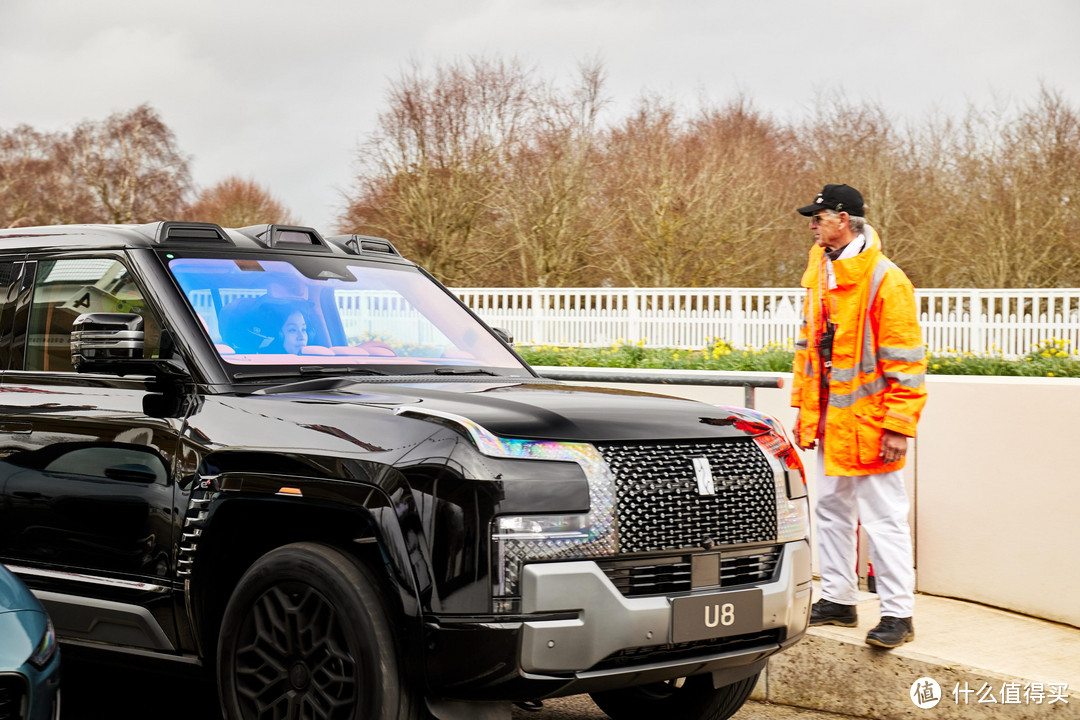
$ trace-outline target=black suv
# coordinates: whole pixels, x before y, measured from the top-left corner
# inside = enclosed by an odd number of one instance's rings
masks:
[[[227,230],[213,224],[162,222],[136,226],[63,226],[0,230],[0,558],[43,600],[68,647],[172,660],[213,670],[226,718],[509,718],[512,703],[587,692],[610,717],[727,718],[745,701],[768,657],[799,639],[807,627],[811,584],[807,502],[802,467],[777,422],[750,411],[643,393],[572,386],[538,377],[507,343],[421,268],[402,258],[388,241],[360,236],[324,237],[310,228],[269,225]]]

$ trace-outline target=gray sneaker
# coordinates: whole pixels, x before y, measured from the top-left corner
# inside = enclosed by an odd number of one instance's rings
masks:
[[[866,638],[867,644],[889,649],[895,648],[907,642],[914,640],[915,636],[912,618],[900,618],[888,616],[883,616],[878,625],[869,632]]]
[[[858,625],[857,614],[857,607],[853,605],[845,605],[822,599],[812,605],[810,620],[810,626],[833,625],[845,627],[854,627]]]

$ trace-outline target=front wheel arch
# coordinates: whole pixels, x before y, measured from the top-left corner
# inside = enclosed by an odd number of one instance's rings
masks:
[[[298,542],[274,549],[258,559],[242,576],[226,606],[217,648],[217,679],[223,714],[230,720],[250,720],[273,717],[313,717],[326,720],[417,718],[422,703],[410,689],[394,627],[394,619],[375,574],[355,558],[333,546],[312,542]]]

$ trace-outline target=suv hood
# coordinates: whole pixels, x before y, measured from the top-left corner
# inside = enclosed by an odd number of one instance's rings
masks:
[[[665,440],[747,436],[747,426],[735,427],[736,412],[739,420],[757,420],[756,413],[738,408],[727,408],[691,400],[629,390],[578,386],[549,381],[540,383],[493,379],[489,381],[401,384],[354,382],[348,379],[318,380],[275,388],[261,393],[279,398],[333,404],[356,404],[394,408],[405,406],[455,414],[473,421],[499,436],[527,439],[595,442],[637,440]],[[769,427],[754,424],[748,434],[767,431]]]

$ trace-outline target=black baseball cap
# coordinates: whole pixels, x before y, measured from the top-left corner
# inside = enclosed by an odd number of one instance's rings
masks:
[[[855,189],[845,184],[827,184],[817,196],[812,204],[797,209],[801,215],[810,216],[818,211],[826,209],[838,212],[846,212],[850,215],[860,217],[864,216],[864,202],[860,193]]]

